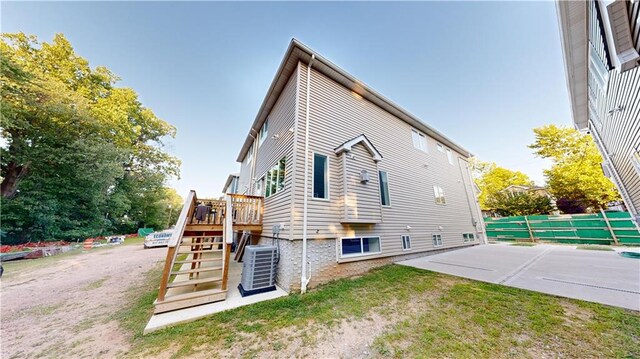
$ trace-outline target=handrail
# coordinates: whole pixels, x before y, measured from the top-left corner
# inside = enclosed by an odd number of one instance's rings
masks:
[[[189,216],[189,213],[195,201],[195,191],[191,190],[186,198],[181,212],[176,223],[175,227],[167,247],[173,247],[177,246],[181,238]]]

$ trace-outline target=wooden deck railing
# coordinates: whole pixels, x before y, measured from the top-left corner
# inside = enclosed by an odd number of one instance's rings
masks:
[[[231,201],[233,212],[232,218],[235,225],[258,225],[262,223],[263,209],[263,197],[235,194],[229,194],[228,197]],[[200,224],[205,225],[223,225],[225,220],[226,202],[224,199],[195,199],[194,202],[208,207],[206,214],[198,219],[195,205],[193,210],[190,214],[188,224],[196,225]]]

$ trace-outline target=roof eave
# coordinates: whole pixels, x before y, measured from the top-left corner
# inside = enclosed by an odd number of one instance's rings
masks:
[[[558,17],[559,29],[561,38],[567,85],[572,112],[572,117],[574,124],[577,129],[584,129],[588,127],[588,47],[587,2],[579,1],[556,1]]]
[[[467,157],[474,156],[470,152],[421,120],[379,93],[319,54],[297,40],[292,39],[283,59],[265,97],[237,159],[238,163],[243,161],[254,139],[251,135],[252,130],[257,133],[280,93],[284,87],[277,84],[285,83],[294,71],[286,70],[286,64],[300,62],[309,63],[310,56],[315,55],[314,68],[345,87],[357,92],[359,95],[432,137],[457,152]]]

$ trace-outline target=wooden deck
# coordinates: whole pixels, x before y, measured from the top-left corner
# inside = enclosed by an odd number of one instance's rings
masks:
[[[191,191],[185,202],[167,249],[167,255],[159,289],[158,297],[155,303],[155,313],[159,313],[224,300],[226,297],[231,246],[234,232],[253,233],[257,234],[262,231],[263,197],[232,194],[226,195],[224,199],[197,199],[195,191]]]

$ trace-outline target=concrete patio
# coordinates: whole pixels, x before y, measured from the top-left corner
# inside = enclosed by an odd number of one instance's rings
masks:
[[[531,247],[513,246],[505,244],[492,244],[473,247],[399,262],[400,264],[482,281],[505,285],[549,294],[594,302],[636,310],[640,310],[640,260],[620,256],[619,251],[638,251],[638,248],[618,248],[614,251],[580,250],[574,246],[552,245],[542,244]]]
[[[229,273],[228,290],[226,300],[208,304],[153,315],[144,330],[145,334],[177,324],[193,321],[216,313],[256,303],[289,295],[288,293],[279,287],[274,291],[242,297],[238,289],[240,281],[242,269],[242,263],[231,260],[229,264]]]

